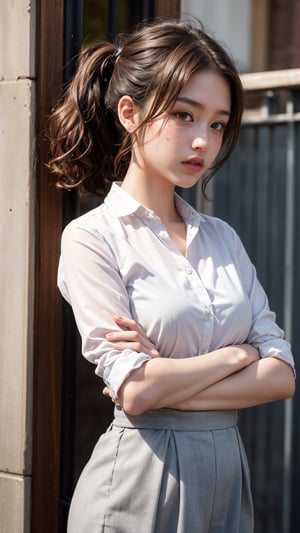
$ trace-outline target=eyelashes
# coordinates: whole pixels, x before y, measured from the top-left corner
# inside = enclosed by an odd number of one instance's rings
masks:
[[[193,122],[193,118],[191,114],[191,113],[183,111],[180,111],[172,113],[174,117],[180,120],[180,121],[187,122]]]

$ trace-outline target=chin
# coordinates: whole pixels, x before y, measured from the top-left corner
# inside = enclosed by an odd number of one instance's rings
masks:
[[[202,176],[192,179],[180,180],[178,180],[176,184],[177,187],[184,189],[188,189],[193,187],[198,183]]]

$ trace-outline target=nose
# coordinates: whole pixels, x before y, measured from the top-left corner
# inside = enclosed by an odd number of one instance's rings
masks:
[[[200,130],[198,129],[193,138],[192,143],[192,148],[196,150],[206,150],[208,146],[208,133],[205,128],[201,128]]]

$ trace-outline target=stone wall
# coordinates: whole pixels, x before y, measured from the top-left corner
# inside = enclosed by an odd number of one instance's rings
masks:
[[[35,67],[34,62],[35,42],[35,2],[20,0],[11,1],[7,0],[1,6],[0,29],[0,178],[0,247],[1,251],[0,272],[0,324],[1,344],[0,367],[0,512],[2,533],[20,533],[29,531],[30,513],[31,457],[32,426],[31,422],[32,402],[32,367],[33,335],[34,193],[33,173],[34,161],[35,89]]]

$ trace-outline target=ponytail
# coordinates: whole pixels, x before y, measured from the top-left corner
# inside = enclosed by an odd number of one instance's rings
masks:
[[[109,185],[116,179],[114,165],[114,161],[122,141],[122,135],[121,128],[117,129],[113,111],[105,105],[105,96],[119,49],[116,49],[115,45],[107,43],[102,43],[83,50],[79,56],[77,72],[66,92],[62,102],[51,115],[49,123],[50,147],[51,158],[49,164],[50,169],[57,175],[57,186],[68,189],[78,188],[81,192],[102,195],[106,193]]]

